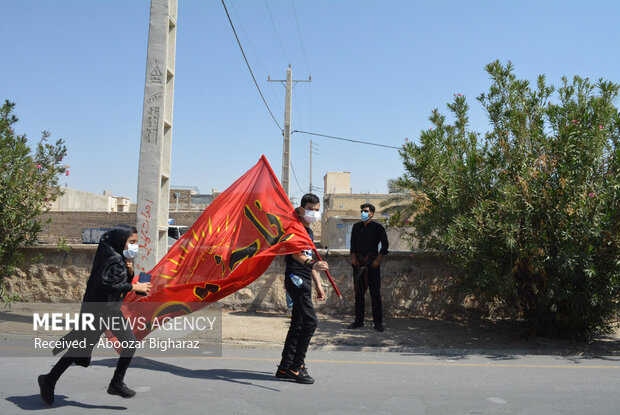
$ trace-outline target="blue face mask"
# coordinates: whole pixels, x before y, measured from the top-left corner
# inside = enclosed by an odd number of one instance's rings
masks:
[[[137,243],[135,244],[128,244],[128,249],[124,250],[123,253],[124,257],[128,259],[132,259],[136,257],[138,253],[139,249],[139,245]]]
[[[367,221],[369,218],[369,212],[363,211],[361,213],[361,217],[362,221]]]

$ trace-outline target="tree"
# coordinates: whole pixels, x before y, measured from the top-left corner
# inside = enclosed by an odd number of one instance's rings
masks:
[[[493,129],[483,135],[468,130],[468,105],[465,97],[457,94],[448,107],[456,120],[450,125],[436,108],[430,117],[433,127],[421,133],[418,145],[407,141],[400,152],[406,173],[390,184],[395,193],[392,224],[408,227],[411,236],[419,239],[421,248],[447,251],[458,272],[456,288],[481,300],[500,300],[514,317],[523,318],[536,333],[584,338],[611,329],[611,319],[620,311],[620,194],[619,149],[620,115],[614,104],[620,86],[602,79],[595,83],[577,76],[570,81],[563,77],[561,88],[547,87],[544,75],[539,76],[534,89],[527,80],[516,79],[511,62],[504,66],[497,61],[485,66],[492,82],[489,92],[478,97]]]
[[[37,144],[34,154],[27,144],[26,135],[16,135],[13,126],[19,119],[12,113],[15,105],[7,100],[0,110],[0,300],[5,301],[10,298],[4,283],[6,277],[11,275],[15,266],[23,261],[22,247],[35,244],[39,233],[48,222],[42,221],[41,215],[49,210],[50,205],[61,193],[58,185],[59,175],[68,174],[67,165],[60,165],[67,152],[63,140],[57,140],[55,144],[48,143],[49,132],[43,131],[41,140]]]

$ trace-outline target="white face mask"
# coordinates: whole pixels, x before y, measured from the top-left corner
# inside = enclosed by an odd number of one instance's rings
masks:
[[[303,216],[303,218],[306,222],[310,224],[315,222],[320,219],[321,215],[319,211],[309,210],[304,210],[305,212]]]
[[[136,257],[138,253],[139,249],[139,245],[137,243],[135,244],[128,244],[128,249],[125,249],[123,252],[124,257],[128,259],[132,259]]]

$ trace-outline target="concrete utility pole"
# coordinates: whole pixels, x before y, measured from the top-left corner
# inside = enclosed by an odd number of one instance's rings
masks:
[[[285,105],[283,140],[282,179],[283,187],[287,196],[289,195],[290,163],[290,145],[291,123],[291,107],[292,85],[292,71],[290,63],[287,71],[286,82]]]
[[[175,61],[177,5],[177,0],[151,0],[143,112],[138,181],[137,226],[140,248],[136,263],[136,272],[150,271],[164,255],[167,251],[167,236],[169,209],[170,175]]]
[[[311,82],[311,77],[309,76],[308,80],[292,80],[292,71],[290,63],[287,70],[287,75],[286,80],[272,80],[268,76],[268,82],[280,82],[284,84],[286,89],[285,98],[285,111],[284,118],[283,141],[283,148],[282,169],[281,182],[284,190],[289,197],[290,167],[290,149],[291,127],[291,104],[292,90],[293,86],[299,82]]]
[[[313,192],[312,179],[312,164],[313,146],[312,139],[310,139],[310,154],[309,173],[309,193],[311,193]]]

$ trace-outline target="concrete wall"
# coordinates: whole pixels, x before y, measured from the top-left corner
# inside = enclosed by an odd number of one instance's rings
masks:
[[[452,281],[453,270],[440,255],[426,253],[394,252],[385,257],[382,267],[382,296],[386,315],[402,317],[424,316],[429,317],[446,315],[462,304],[450,304],[447,288]],[[68,254],[50,246],[42,246],[25,249],[26,256],[33,259],[38,253],[41,257],[20,268],[7,280],[9,292],[20,295],[23,300],[31,302],[75,302],[81,300],[96,248],[96,245],[75,245]],[[286,311],[283,257],[276,257],[264,275],[247,287],[219,301],[225,309],[248,311]],[[325,302],[317,305],[318,312],[333,314],[353,314],[354,296],[348,251],[330,251],[319,251],[330,265],[331,273],[344,297],[339,299],[324,276],[324,284],[328,297]],[[367,312],[370,313],[370,301],[367,301]]]
[[[364,203],[370,203],[374,205],[376,209],[375,216],[377,217],[381,216],[382,212],[381,203],[392,195],[387,194],[354,193],[350,194],[324,194],[324,208],[339,215],[353,215],[356,217],[360,217],[360,205]]]

